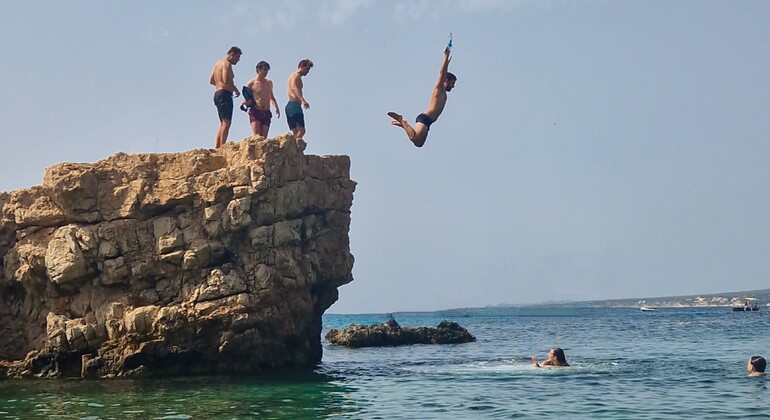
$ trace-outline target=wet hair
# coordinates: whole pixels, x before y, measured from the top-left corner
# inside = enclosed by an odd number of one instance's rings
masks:
[[[755,371],[764,373],[766,368],[766,360],[761,356],[752,356],[750,360],[750,364],[753,366]]]
[[[445,80],[457,80],[457,78],[453,73],[449,72],[448,71],[445,77]]]
[[[314,64],[313,63],[310,59],[302,59],[298,64],[298,68],[300,68],[305,66],[309,66],[309,68],[312,68]]]
[[[556,359],[559,363],[560,366],[569,366],[569,364],[567,363],[565,355],[563,349],[556,347],[555,346],[552,350]]]
[[[242,54],[242,50],[238,47],[237,46],[233,46],[228,50],[227,54],[236,54],[240,55]]]
[[[264,68],[268,70],[270,70],[270,64],[265,61],[260,61],[256,66],[256,70],[258,71]]]

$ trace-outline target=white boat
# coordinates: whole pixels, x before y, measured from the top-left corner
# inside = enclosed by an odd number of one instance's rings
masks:
[[[641,311],[650,312],[658,311],[658,308],[656,307],[643,306],[639,308]]]
[[[759,308],[757,300],[758,299],[747,297],[742,298],[734,299],[732,306],[732,311],[743,312],[748,312],[759,311]]]

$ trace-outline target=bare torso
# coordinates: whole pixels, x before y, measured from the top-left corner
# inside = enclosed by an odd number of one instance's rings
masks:
[[[428,108],[423,112],[427,115],[434,121],[436,121],[443,111],[445,107],[447,100],[447,93],[445,89],[441,86],[436,86],[433,90]]]
[[[270,103],[273,96],[273,83],[271,79],[257,77],[249,81],[247,85],[251,90],[253,95],[255,108],[261,110],[270,110]]]
[[[217,62],[215,65],[211,75],[210,83],[215,86],[215,90],[226,90],[234,93],[234,75],[231,63],[224,59]]]
[[[301,103],[303,98],[302,91],[303,87],[303,83],[299,72],[294,72],[290,77],[287,84],[288,96],[289,101],[299,102]]]

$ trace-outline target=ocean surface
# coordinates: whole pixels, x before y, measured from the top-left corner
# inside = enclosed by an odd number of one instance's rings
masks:
[[[615,308],[488,308],[427,313],[395,313],[396,320],[403,326],[434,326],[444,319],[458,322],[476,335],[478,342],[460,345],[354,349],[331,346],[324,341],[324,359],[314,372],[287,372],[254,378],[190,378],[155,380],[0,380],[0,419],[35,418],[108,419],[112,418],[157,419],[224,419],[235,418],[292,419],[335,418],[370,419],[453,419],[570,418],[649,419],[738,419],[770,416],[770,378],[746,376],[746,362],[752,354],[770,356],[770,311],[732,313],[729,308],[689,309],[660,309],[657,313]],[[382,323],[387,315],[325,315],[324,330],[358,324]],[[530,355],[542,360],[553,345],[564,348],[571,368],[536,368],[531,365]]]

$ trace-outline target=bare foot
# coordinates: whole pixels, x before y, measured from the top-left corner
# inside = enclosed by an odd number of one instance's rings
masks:
[[[402,128],[403,116],[395,112],[389,112],[386,114],[395,120],[390,122],[392,125],[401,126]]]

